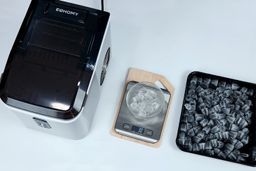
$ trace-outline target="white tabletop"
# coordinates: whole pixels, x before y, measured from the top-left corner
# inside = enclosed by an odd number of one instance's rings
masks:
[[[149,170],[168,171],[172,170],[191,171],[206,171],[224,170],[241,171],[253,170],[255,168],[232,163],[182,152],[177,147],[175,142],[187,74],[196,70],[255,83],[256,61],[256,0],[250,0],[140,0],[106,0],[108,9],[112,16],[111,26],[112,38],[112,57],[101,97],[89,135],[83,139],[77,141],[69,140],[27,129],[4,105],[0,104],[0,171],[62,171],[92,171]],[[172,106],[160,148],[156,149],[119,139],[110,135],[110,131],[124,84],[125,77],[130,66],[165,75],[175,88]],[[0,0],[0,71],[3,71],[8,56],[30,1],[26,0]],[[85,0],[73,0],[72,1],[83,5]]]

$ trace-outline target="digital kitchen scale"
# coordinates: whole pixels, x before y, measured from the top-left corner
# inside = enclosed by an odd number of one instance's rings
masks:
[[[131,81],[127,83],[127,84],[123,100],[122,101],[120,109],[116,120],[115,128],[114,128],[117,133],[146,142],[151,143],[156,143],[160,140],[163,127],[166,116],[167,110],[167,106],[169,102],[171,97],[170,93],[166,90],[165,89],[161,89],[163,93],[164,97],[164,104],[162,109],[160,113],[153,117],[150,117],[146,119],[143,119],[136,117],[131,112],[128,108],[126,100],[127,100],[127,95],[129,91],[137,82],[133,81]]]

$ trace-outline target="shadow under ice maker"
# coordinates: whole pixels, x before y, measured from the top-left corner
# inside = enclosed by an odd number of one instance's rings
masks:
[[[103,82],[105,77],[110,56],[110,43],[109,20],[110,14],[106,12],[94,9],[56,0],[32,0],[27,13],[9,56],[6,66],[1,78],[1,98],[4,103],[17,114],[27,127],[60,136],[72,139],[81,139],[87,134],[100,96]]]

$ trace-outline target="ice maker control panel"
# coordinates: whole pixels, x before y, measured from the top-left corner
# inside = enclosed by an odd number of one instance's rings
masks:
[[[39,126],[43,128],[45,128],[50,129],[51,127],[47,121],[40,119],[36,118],[33,118],[34,120],[37,124]]]

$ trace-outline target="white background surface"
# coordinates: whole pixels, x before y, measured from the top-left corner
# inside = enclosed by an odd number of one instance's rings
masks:
[[[85,138],[78,141],[68,140],[27,129],[22,124],[1,102],[0,107],[0,171],[7,171],[102,171],[138,170],[163,171],[177,170],[186,171],[206,171],[226,170],[241,171],[253,170],[254,168],[182,152],[176,147],[175,142],[186,79],[189,72],[197,70],[234,78],[255,83],[256,61],[256,0],[250,0],[138,0],[107,0],[107,7],[112,13],[112,57],[105,85],[93,123],[90,134]],[[167,77],[176,89],[173,99],[172,107],[164,134],[161,148],[155,149],[115,138],[110,135],[110,130],[123,87],[128,67],[135,67],[162,74]],[[0,71],[2,72],[11,48],[30,1],[26,0],[0,0]],[[85,0],[74,0],[72,1],[83,5]]]

